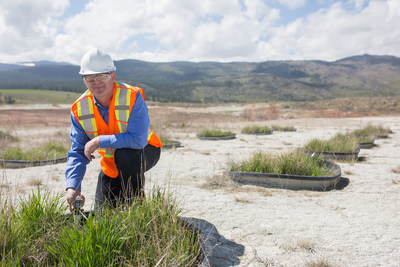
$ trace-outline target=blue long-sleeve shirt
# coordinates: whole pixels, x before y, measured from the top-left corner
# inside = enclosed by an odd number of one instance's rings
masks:
[[[128,128],[127,132],[113,135],[103,135],[99,136],[99,144],[100,148],[105,148],[109,147],[114,148],[122,148],[143,149],[147,144],[147,139],[149,124],[148,109],[139,91],[136,95],[136,100],[131,112],[128,122]],[[76,119],[71,110],[71,126],[70,131],[71,149],[68,153],[68,161],[67,161],[65,174],[66,180],[66,188],[76,188],[81,191],[81,183],[86,172],[86,165],[90,162],[84,154],[84,145],[90,140],[80,124]],[[101,106],[94,97],[94,102],[105,122],[108,124],[109,113],[109,109]]]

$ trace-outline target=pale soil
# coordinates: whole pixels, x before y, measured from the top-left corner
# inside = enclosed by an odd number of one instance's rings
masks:
[[[219,234],[213,259],[215,266],[400,266],[400,260],[400,116],[345,118],[302,118],[299,112],[291,111],[281,115],[280,120],[249,122],[239,116],[245,106],[233,105],[223,105],[216,107],[185,107],[151,106],[150,111],[153,126],[160,135],[167,135],[181,142],[183,146],[175,149],[163,149],[160,161],[153,169],[146,173],[146,190],[150,191],[154,186],[164,188],[173,193],[182,208],[182,216],[195,218],[214,225]],[[348,179],[349,183],[345,188],[324,192],[271,189],[245,185],[241,186],[233,184],[225,173],[231,160],[245,159],[253,152],[259,150],[272,153],[291,151],[303,145],[312,138],[329,138],[339,132],[343,133],[366,126],[370,123],[390,128],[394,133],[387,139],[376,139],[377,146],[371,149],[362,149],[359,155],[364,161],[352,163],[338,162],[342,169],[342,177]],[[43,111],[30,111],[0,110],[0,130],[34,142],[38,139],[47,138],[53,132],[69,132],[69,111],[65,109],[51,109]],[[64,192],[64,164],[18,169],[2,169],[0,176],[0,194],[14,201],[37,190],[37,184],[43,191]],[[293,126],[297,128],[297,132],[275,132],[271,135],[257,136],[240,134],[240,128],[248,124]],[[89,165],[82,187],[87,199],[86,210],[93,204],[97,175],[100,168],[97,159]],[[237,139],[222,141],[204,141],[196,138],[197,131],[202,128],[219,128],[237,133]]]

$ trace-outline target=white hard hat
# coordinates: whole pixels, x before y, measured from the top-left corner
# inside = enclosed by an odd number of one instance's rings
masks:
[[[99,73],[112,72],[116,71],[116,66],[115,68],[114,63],[110,55],[100,49],[96,48],[89,50],[82,58],[81,62],[81,66],[79,74],[84,75],[97,74]]]

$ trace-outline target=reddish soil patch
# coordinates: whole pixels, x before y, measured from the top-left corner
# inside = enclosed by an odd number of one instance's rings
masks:
[[[23,127],[34,127],[32,128],[41,127],[68,127],[70,124],[70,110],[64,109],[38,109],[24,110],[20,109],[18,110],[0,110],[0,121],[2,125],[8,128]]]

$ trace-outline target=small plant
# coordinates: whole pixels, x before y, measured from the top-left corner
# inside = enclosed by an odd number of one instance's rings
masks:
[[[0,158],[7,160],[16,160],[35,161],[53,159],[67,156],[68,147],[55,141],[50,141],[44,144],[39,147],[33,148],[26,150],[24,150],[19,147],[12,147],[0,153]]]
[[[296,128],[292,126],[278,126],[274,125],[271,127],[273,131],[296,131]]]
[[[352,133],[357,136],[368,136],[373,138],[384,137],[389,136],[387,135],[393,132],[390,129],[379,126],[371,125],[371,124],[361,129],[355,130]]]
[[[392,169],[392,172],[398,174],[400,174],[400,165],[396,168]]]
[[[226,131],[216,130],[207,129],[202,131],[201,130],[200,135],[205,136],[218,136],[230,135],[234,134],[230,131]]]
[[[337,134],[329,140],[313,139],[306,144],[302,149],[310,151],[327,152],[348,153],[352,153],[356,152],[359,146],[359,142],[354,135],[349,135]]]
[[[357,135],[354,136],[357,138],[357,139],[359,143],[372,143],[375,139],[375,137],[373,136]]]
[[[325,166],[325,161],[320,157],[316,157],[300,152],[293,152],[277,155],[266,154],[262,152],[255,152],[250,159],[241,162],[231,163],[230,169],[231,171],[263,173],[284,174],[294,175],[315,176],[328,176],[333,174],[333,171],[329,168]]]
[[[165,145],[170,145],[174,144],[174,141],[172,140],[165,139],[161,139],[162,144]]]
[[[272,133],[272,128],[268,126],[259,126],[255,125],[253,126],[249,126],[242,128],[241,133],[246,134],[265,134]]]

